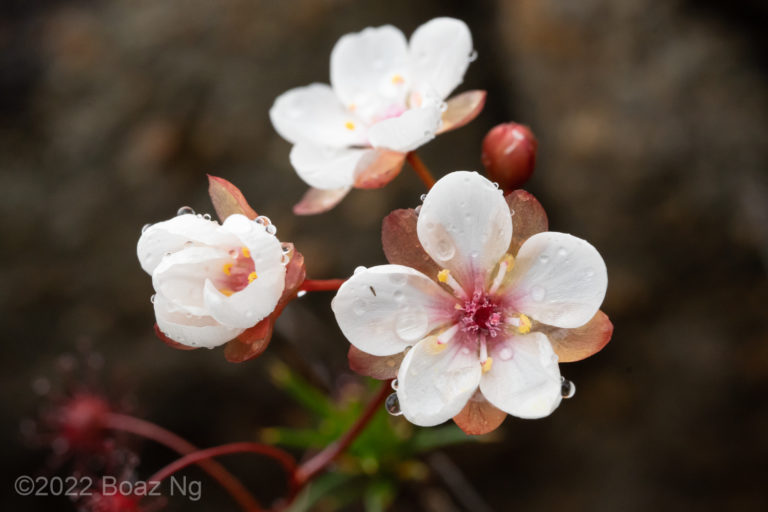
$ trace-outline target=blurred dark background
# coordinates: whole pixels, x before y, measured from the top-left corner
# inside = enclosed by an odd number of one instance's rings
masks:
[[[379,241],[381,218],[393,208],[415,206],[423,187],[409,169],[380,191],[355,191],[331,213],[306,219],[292,216],[291,207],[306,189],[288,164],[289,145],[273,131],[266,114],[275,97],[289,88],[328,79],[329,53],[341,34],[391,22],[408,34],[435,15],[453,15],[469,23],[479,55],[458,91],[479,87],[490,92],[484,114],[465,128],[439,137],[419,152],[437,175],[456,169],[480,169],[480,141],[495,123],[512,120],[530,125],[540,142],[537,170],[528,186],[549,212],[551,229],[576,234],[597,246],[608,264],[610,283],[604,308],[615,324],[614,340],[599,355],[561,370],[578,385],[577,395],[548,419],[532,422],[507,418],[496,441],[443,450],[491,510],[768,510],[768,314],[768,7],[763,1],[535,0],[465,2],[188,0],[34,1],[4,0],[0,9],[0,173],[2,344],[2,475],[5,510],[68,510],[67,501],[16,497],[10,482],[45,466],[47,454],[23,444],[20,427],[58,387],[66,387],[77,347],[90,343],[90,356],[78,358],[79,370],[116,400],[131,403],[134,411],[204,446],[251,438],[264,426],[300,424],[302,414],[267,379],[268,357],[237,365],[225,363],[221,350],[182,352],[167,348],[152,336],[151,282],[136,263],[135,246],[142,224],[171,217],[181,204],[210,212],[205,172],[221,175],[241,187],[254,207],[275,221],[280,239],[294,242],[306,257],[312,278],[343,277],[357,266],[384,263]],[[313,294],[287,308],[270,351],[289,361],[303,359],[319,384],[331,388],[348,374],[345,343],[332,320],[326,294]],[[404,490],[393,510],[463,510],[439,484]],[[261,463],[233,458],[233,466],[261,496],[279,493],[281,476]],[[144,445],[139,473],[146,476],[171,458],[167,451]],[[205,500],[188,510],[231,509],[228,499],[207,483]]]

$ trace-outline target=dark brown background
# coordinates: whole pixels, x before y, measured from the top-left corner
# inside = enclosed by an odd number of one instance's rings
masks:
[[[273,132],[266,113],[275,97],[288,88],[328,79],[329,53],[338,36],[370,25],[395,24],[407,33],[437,14],[459,16],[470,25],[479,54],[460,89],[483,88],[490,92],[485,112],[468,127],[440,137],[419,152],[438,175],[456,169],[480,169],[479,146],[485,132],[499,121],[514,120],[530,125],[541,143],[537,171],[527,188],[538,196],[550,214],[551,229],[580,235],[598,247],[608,264],[610,283],[604,307],[617,327],[611,344],[594,358],[561,368],[578,385],[578,394],[548,419],[534,422],[507,419],[499,442],[445,450],[491,510],[766,510],[768,327],[766,320],[768,252],[768,10],[760,0],[654,2],[650,0],[423,2],[284,1],[229,0],[69,2],[5,0],[0,11],[0,174],[2,343],[3,491],[7,510],[66,510],[66,502],[17,497],[9,490],[14,477],[40,469],[47,455],[21,443],[18,422],[35,414],[47,378],[55,389],[61,358],[86,339],[105,360],[99,385],[114,397],[136,403],[135,411],[205,446],[252,437],[263,426],[301,424],[297,408],[267,382],[264,359],[240,365],[226,364],[220,351],[176,352],[152,337],[151,282],[136,263],[135,246],[142,224],[170,217],[181,204],[209,211],[204,172],[219,174],[240,186],[256,209],[272,217],[281,239],[294,242],[306,256],[311,277],[347,276],[355,266],[383,263],[378,234],[381,218],[393,208],[416,205],[423,188],[408,169],[383,191],[355,191],[331,214],[297,219],[289,208],[306,189],[287,163],[289,146]],[[304,356],[325,385],[332,386],[346,372],[345,343],[329,315],[328,294],[293,303],[282,320],[272,350],[287,357]],[[394,510],[451,510],[438,489],[405,489]],[[278,491],[280,476],[260,474],[252,462],[236,460],[234,466],[263,497]],[[148,446],[141,451],[143,476],[168,460],[169,454]],[[230,503],[210,483],[195,510],[212,510]]]

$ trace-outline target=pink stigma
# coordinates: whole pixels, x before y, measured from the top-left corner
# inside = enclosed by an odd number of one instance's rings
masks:
[[[502,316],[499,307],[480,291],[476,291],[473,295],[471,299],[466,300],[463,307],[459,311],[461,316],[460,321],[461,329],[465,332],[476,334],[485,334],[495,338],[501,330]]]

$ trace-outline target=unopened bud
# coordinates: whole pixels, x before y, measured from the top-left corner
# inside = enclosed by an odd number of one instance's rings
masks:
[[[532,175],[535,165],[535,160],[538,142],[529,128],[523,125],[511,122],[498,125],[489,131],[483,140],[482,149],[482,161],[490,180],[499,183],[500,187],[507,193],[521,187]]]

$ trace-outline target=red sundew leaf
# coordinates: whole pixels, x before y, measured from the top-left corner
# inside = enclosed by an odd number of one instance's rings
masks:
[[[221,222],[233,214],[242,214],[252,220],[259,216],[248,204],[241,191],[229,181],[219,177],[208,175],[209,181],[209,194],[215,210]]]
[[[227,361],[235,363],[243,362],[261,355],[268,346],[272,336],[276,317],[270,315],[254,326],[245,331],[236,338],[230,341],[225,344],[224,354]]]
[[[454,416],[453,420],[460,429],[469,435],[480,435],[490,433],[502,424],[508,414],[490,404],[478,390],[458,415]]]
[[[324,190],[311,188],[305,193],[300,202],[293,206],[293,211],[295,215],[311,215],[323,213],[335,207],[350,191],[351,187],[338,188],[340,189]]]
[[[173,348],[181,350],[194,350],[200,347],[193,347],[179,343],[171,339],[164,334],[159,327],[156,322],[153,327],[156,337],[162,341],[167,345]]]
[[[506,196],[505,198],[512,214],[513,228],[513,235],[508,252],[515,256],[523,242],[532,235],[548,230],[548,221],[546,213],[543,207],[533,195],[523,190],[515,190]]]
[[[383,187],[398,175],[402,169],[406,155],[402,153],[381,149],[366,152],[358,164],[355,174],[355,180],[354,187],[363,189],[373,189]]]
[[[382,225],[382,245],[387,260],[392,264],[404,265],[415,269],[434,279],[441,268],[434,262],[424,250],[417,236],[417,213],[412,209],[397,209],[384,218]]]
[[[442,116],[442,124],[437,133],[442,133],[459,128],[467,124],[480,114],[485,104],[487,92],[483,90],[470,90],[457,95],[447,100],[447,107]]]
[[[357,349],[354,345],[350,345],[348,353],[348,358],[350,369],[359,374],[381,380],[395,379],[405,354],[401,353],[390,356],[375,356]]]
[[[559,328],[543,324],[535,329],[547,335],[555,352],[558,356],[561,363],[578,361],[586,358],[602,350],[610,341],[613,331],[613,324],[604,312],[598,311],[588,323],[580,327],[571,329]]]

